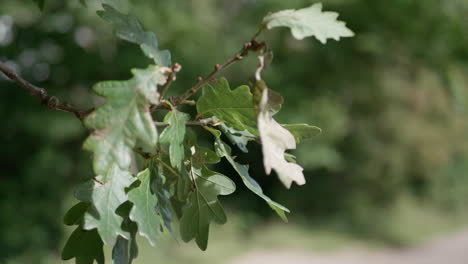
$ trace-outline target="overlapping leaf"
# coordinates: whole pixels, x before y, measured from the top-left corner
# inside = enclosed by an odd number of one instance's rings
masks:
[[[77,225],[81,223],[84,216],[84,215],[91,205],[87,202],[80,202],[68,210],[64,217],[64,222],[65,224],[70,226],[75,225]]]
[[[126,239],[120,236],[118,238],[112,250],[112,264],[132,264],[133,260],[137,258],[138,254],[138,248],[136,242],[136,236],[137,228],[135,223],[131,223],[133,224],[129,224],[123,225],[130,234],[130,238]]]
[[[171,110],[166,116],[164,121],[170,125],[161,133],[160,142],[170,144],[169,149],[171,165],[176,168],[180,170],[184,156],[184,147],[183,145],[185,136],[186,128],[186,123],[191,117],[187,114],[183,113],[176,110]]]
[[[238,131],[225,125],[223,122],[220,126],[221,131],[225,134],[231,143],[235,145],[242,151],[246,154],[248,152],[247,145],[249,141],[254,141],[256,138],[256,136],[247,130],[242,131]]]
[[[158,200],[155,194],[152,193],[151,186],[151,177],[150,170],[146,169],[138,174],[137,178],[139,179],[140,183],[138,187],[131,190],[128,194],[128,200],[134,204],[129,215],[130,219],[138,224],[138,233],[149,241],[152,246],[156,244],[156,239],[159,235],[162,222],[161,216],[156,213],[156,208],[158,204]]]
[[[104,10],[97,12],[104,19],[114,24],[118,36],[122,39],[139,45],[145,54],[147,56],[153,59],[157,65],[166,66],[171,65],[171,56],[169,50],[160,50],[156,35],[152,32],[145,32],[138,19],[132,16],[124,14],[120,12],[111,6],[103,3]]]
[[[295,38],[300,40],[308,37],[313,36],[321,42],[325,44],[329,38],[339,41],[341,37],[351,37],[355,35],[351,30],[346,27],[345,23],[337,20],[338,13],[332,12],[322,12],[322,3],[317,3],[307,8],[296,10],[285,10],[271,14],[265,17],[262,23],[269,29],[277,27],[290,27],[292,34]]]
[[[156,170],[154,167],[153,171],[155,172],[155,178],[152,184],[152,190],[158,199],[158,203],[156,207],[156,211],[161,215],[164,225],[175,238],[175,235],[172,226],[173,217],[171,207],[171,202],[170,200],[172,195],[168,189],[165,185],[166,178],[164,175],[164,170],[163,166],[159,166],[156,174]]]
[[[105,262],[104,254],[103,249],[103,243],[96,229],[88,231],[83,229],[79,225],[71,235],[66,244],[62,252],[62,260],[69,260],[75,257],[75,263],[80,264],[93,264],[95,260],[99,264],[104,264]]]
[[[104,244],[112,246],[114,245],[119,235],[129,240],[129,233],[121,229],[123,218],[116,213],[117,208],[122,204],[128,200],[127,194],[125,192],[125,188],[129,187],[136,179],[128,172],[120,170],[117,166],[112,166],[106,175],[96,177],[96,180],[92,180],[80,186],[75,194],[78,199],[85,202],[90,202],[93,206],[88,210],[84,216],[83,228],[86,230],[96,229],[103,240]]]
[[[180,222],[180,230],[182,239],[187,242],[195,238],[196,242],[200,249],[206,250],[208,242],[209,228],[210,223],[213,221],[219,224],[224,224],[226,221],[226,216],[224,210],[217,197],[219,195],[229,195],[235,191],[235,185],[230,179],[225,176],[209,170],[204,166],[200,168],[192,167],[192,171],[191,173],[194,180],[195,187],[195,191],[190,194],[188,203],[183,209],[183,215]]]
[[[236,162],[231,155],[231,150],[220,138],[221,134],[218,130],[210,128],[205,128],[209,131],[215,136],[215,148],[217,152],[220,157],[225,157],[231,165],[236,171],[239,175],[243,181],[247,188],[266,201],[269,206],[285,221],[287,222],[286,212],[290,213],[288,209],[274,201],[263,193],[263,191],[259,184],[250,176],[248,172],[249,168],[247,165],[243,165]]]
[[[110,81],[98,83],[94,88],[96,93],[106,98],[107,102],[86,118],[85,123],[87,127],[95,130],[91,136],[87,139],[84,145],[85,149],[94,152],[94,170],[96,174],[105,174],[112,165],[116,164],[122,169],[129,169],[131,162],[134,148],[137,140],[144,146],[154,150],[158,138],[157,131],[149,110],[150,103],[157,103],[159,96],[157,93],[157,86],[166,83],[168,68],[155,66],[151,66],[145,70],[134,70],[135,77],[128,81]]]

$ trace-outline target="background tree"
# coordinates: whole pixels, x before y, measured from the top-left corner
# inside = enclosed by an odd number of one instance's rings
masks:
[[[266,36],[276,51],[275,62],[264,76],[271,87],[280,87],[289,107],[277,115],[279,120],[311,123],[324,129],[322,135],[301,147],[296,154],[306,169],[306,176],[312,183],[288,195],[271,177],[262,179],[262,184],[274,199],[282,200],[291,210],[313,216],[312,221],[328,221],[332,219],[351,224],[361,232],[382,235],[383,218],[389,215],[394,202],[409,195],[425,205],[459,211],[464,203],[466,155],[465,139],[466,127],[464,114],[466,81],[464,75],[468,47],[463,16],[468,7],[461,1],[395,1],[383,3],[365,0],[345,1],[324,1],[330,10],[336,10],[358,35],[354,39],[322,46],[311,41],[299,42],[291,38],[286,30]],[[88,154],[77,151],[86,135],[79,123],[71,116],[40,108],[35,100],[10,83],[2,82],[1,96],[2,150],[2,174],[0,187],[1,227],[1,258],[29,252],[42,254],[43,250],[57,250],[62,226],[56,213],[72,186],[91,174]],[[100,21],[93,12],[73,2],[49,1],[43,14],[29,1],[4,0],[0,4],[1,20],[0,56],[27,79],[39,85],[48,87],[50,93],[85,108],[92,106],[84,98],[89,98],[91,86],[102,79],[130,79],[129,68],[148,65],[148,60],[133,46],[116,40],[111,33],[111,26]],[[225,61],[251,33],[252,25],[258,24],[262,15],[269,11],[309,5],[309,1],[176,1],[142,1],[129,7],[131,12],[138,15],[147,29],[158,32],[160,46],[173,48],[174,60],[184,64],[183,73],[177,77],[181,87],[191,86],[201,72],[210,72],[212,62]],[[229,75],[235,88],[250,76],[250,70],[258,64],[254,58],[241,66],[234,65]],[[262,201],[248,203],[255,212],[264,207]],[[231,202],[233,208],[245,203],[243,199]],[[175,86],[169,93],[180,93]],[[258,156],[260,150],[250,152]],[[263,215],[271,215],[266,209]],[[251,198],[246,192],[245,199]]]

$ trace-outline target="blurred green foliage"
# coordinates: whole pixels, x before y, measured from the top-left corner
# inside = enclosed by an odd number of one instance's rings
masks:
[[[275,53],[275,61],[265,74],[269,86],[283,94],[286,100],[278,119],[294,123],[308,123],[322,127],[323,133],[315,139],[301,145],[296,154],[306,170],[308,185],[286,192],[274,177],[264,177],[259,164],[252,166],[257,173],[252,173],[275,199],[283,202],[297,215],[304,215],[310,223],[336,221],[349,225],[360,234],[388,236],[385,226],[396,200],[409,196],[424,205],[442,210],[449,216],[466,208],[468,183],[467,108],[468,27],[465,16],[468,8],[467,1],[407,0],[382,1],[368,0],[324,0],[324,9],[338,11],[341,17],[356,34],[355,38],[323,45],[315,40],[295,41],[286,30],[264,35]],[[35,258],[45,252],[56,251],[61,239],[61,215],[63,204],[73,185],[91,175],[89,154],[80,149],[87,132],[72,115],[49,111],[15,85],[0,79],[1,168],[0,187],[0,260],[27,252]],[[1,0],[0,5],[0,60],[5,61],[27,79],[65,100],[85,108],[101,101],[91,95],[91,85],[101,80],[130,78],[130,68],[147,66],[148,62],[137,47],[116,40],[109,25],[92,12],[103,1],[89,0],[87,9],[75,1],[47,0],[43,13],[29,0]],[[122,0],[122,8],[139,17],[146,28],[157,33],[161,48],[171,49],[174,60],[184,67],[170,93],[175,95],[191,86],[198,76],[208,73],[215,63],[222,62],[235,53],[254,32],[266,12],[289,8],[302,8],[312,3],[307,0],[204,0],[171,0],[135,1],[128,5]],[[257,62],[253,56],[241,64],[236,64],[226,75],[234,87],[247,82]],[[252,201],[246,192],[239,198],[229,199],[232,208],[244,208],[270,215],[270,210],[259,200]],[[258,159],[259,151],[252,151],[250,163]]]

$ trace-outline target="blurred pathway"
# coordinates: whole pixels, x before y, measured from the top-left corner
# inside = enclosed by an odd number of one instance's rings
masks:
[[[360,249],[352,249],[343,251],[327,253],[311,252],[289,250],[279,251],[260,251],[249,254],[233,260],[227,264],[468,264],[468,230],[434,240],[418,247],[402,250],[395,250],[391,249],[378,251],[368,251]]]

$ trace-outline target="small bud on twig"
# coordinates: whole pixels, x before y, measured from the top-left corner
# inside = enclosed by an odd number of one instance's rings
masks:
[[[175,63],[172,67],[173,72],[177,73],[181,71],[182,67],[179,63]]]

